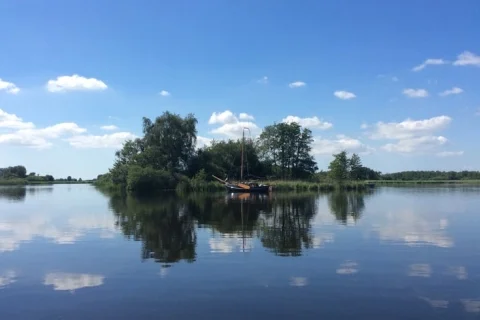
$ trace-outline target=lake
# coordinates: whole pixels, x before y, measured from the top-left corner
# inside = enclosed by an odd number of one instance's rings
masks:
[[[168,194],[139,198],[106,195],[89,185],[56,185],[28,187],[0,187],[0,319],[173,319],[186,318],[213,319],[280,319],[284,318],[325,319],[480,319],[480,187],[431,187],[409,188],[380,187],[369,193],[292,194],[251,195],[230,195],[226,194],[177,196]]]

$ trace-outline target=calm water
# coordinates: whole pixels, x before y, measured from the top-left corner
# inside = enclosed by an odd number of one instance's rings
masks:
[[[380,188],[369,194],[350,193],[273,195],[260,197],[218,195],[179,197],[168,195],[154,198],[110,197],[87,185],[58,185],[24,188],[0,188],[0,319],[168,319],[187,318],[210,319],[279,319],[283,318],[348,319],[480,319],[480,188]]]

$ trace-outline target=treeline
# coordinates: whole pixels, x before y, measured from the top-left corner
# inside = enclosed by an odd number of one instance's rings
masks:
[[[128,141],[124,144],[123,148],[115,153],[115,163],[108,173],[97,177],[97,185],[143,192],[158,189],[206,189],[220,185],[212,181],[212,175],[233,180],[240,180],[242,164],[241,151],[243,145],[244,151],[243,179],[274,180],[300,180],[319,183],[327,181],[342,182],[346,180],[359,180],[376,179],[379,173],[363,166],[358,155],[352,155],[352,159],[346,159],[346,152],[341,153],[348,163],[344,166],[345,174],[331,169],[325,178],[318,172],[318,168],[311,151],[313,142],[312,132],[296,123],[276,123],[266,127],[257,139],[214,141],[209,145],[196,150],[197,128],[197,120],[191,113],[185,117],[166,112],[153,121],[143,117],[143,137]]]
[[[444,180],[442,181],[449,180],[453,181],[456,180],[480,180],[480,171],[462,171],[458,172],[452,171],[404,171],[402,172],[383,174],[380,177],[381,180],[414,181],[418,181],[425,180],[425,181]]]
[[[31,172],[27,174],[27,170],[25,166],[20,165],[3,168],[0,168],[0,184],[14,185],[44,183],[60,183],[83,182],[81,178],[76,179],[69,176],[66,178],[55,179],[51,174],[44,175],[40,175],[34,172]]]

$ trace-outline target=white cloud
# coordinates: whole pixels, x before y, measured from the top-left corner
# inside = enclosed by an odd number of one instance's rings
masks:
[[[358,264],[355,262],[351,261],[347,261],[343,263],[342,263],[338,269],[336,271],[337,274],[345,275],[350,274],[354,274],[358,272]]]
[[[325,130],[333,127],[333,123],[325,122],[317,117],[316,116],[308,118],[309,117],[303,118],[299,118],[301,117],[295,116],[290,115],[288,116],[281,121],[285,123],[290,123],[295,122],[299,124],[300,126],[313,129]]]
[[[61,123],[51,126],[37,129],[33,123],[29,122],[24,122],[23,119],[13,114],[10,114],[0,109],[0,128],[5,128],[12,131],[5,133],[0,133],[0,144],[23,146],[31,147],[41,149],[50,147],[53,144],[47,139],[54,139],[63,136],[80,134],[86,132],[86,129],[80,127],[74,123]]]
[[[104,276],[100,275],[90,274],[66,273],[50,273],[45,276],[44,285],[48,286],[52,285],[55,291],[73,291],[84,288],[101,286],[104,281]]]
[[[136,139],[135,135],[129,132],[116,132],[116,133],[101,135],[79,135],[66,139],[70,145],[76,148],[121,148],[126,140]]]
[[[250,121],[241,121],[242,117],[245,120],[249,118],[253,119],[253,116],[249,115],[245,113],[241,113],[239,117],[229,110],[219,113],[213,112],[209,120],[208,124],[223,124],[219,127],[210,131],[210,133],[223,135],[229,138],[237,138],[241,137],[243,132],[244,128],[250,129],[252,136],[259,134],[261,130],[254,122]]]
[[[257,80],[257,83],[262,84],[268,84],[269,82],[269,80],[267,76],[262,77],[261,79]]]
[[[1,274],[0,275],[0,289],[13,283],[16,282],[16,272],[12,270],[9,270]]]
[[[412,277],[430,277],[432,272],[431,267],[429,264],[411,264],[409,267],[408,275]]]
[[[423,89],[415,89],[409,88],[403,90],[403,94],[410,98],[424,98],[429,96],[429,94],[427,90]]]
[[[256,119],[253,116],[246,113],[240,113],[239,115],[239,119],[242,120],[250,121],[254,121]]]
[[[210,145],[213,139],[201,136],[197,136],[197,140],[196,147],[198,148],[202,148],[202,147]]]
[[[374,130],[371,134],[371,139],[405,139],[417,136],[428,135],[434,132],[445,129],[449,125],[452,120],[450,117],[443,115],[441,116],[433,117],[429,119],[421,120],[417,120],[407,119],[399,123],[393,122],[388,123],[380,122],[374,125]]]
[[[399,78],[395,76],[394,76],[390,79],[394,82],[395,82],[399,81]]]
[[[214,112],[213,112],[208,122],[210,124],[223,124],[234,123],[238,122],[238,118],[229,110],[220,113]]]
[[[24,122],[22,118],[19,117],[14,114],[10,114],[0,109],[0,128],[15,129],[25,129],[34,128],[34,124],[31,122]]]
[[[108,88],[106,84],[102,81],[94,78],[86,78],[75,74],[71,76],[60,76],[56,78],[58,79],[48,81],[46,87],[48,91],[52,92],[75,91],[100,90],[104,90]]]
[[[424,136],[418,137],[405,139],[401,140],[396,143],[388,143],[381,148],[388,152],[405,153],[424,153],[443,145],[448,141],[445,137],[441,136]]]
[[[13,83],[5,81],[0,78],[0,91],[4,91],[7,93],[12,94],[16,94],[20,92],[20,89]]]
[[[307,285],[308,285],[308,279],[305,277],[291,277],[290,280],[290,286],[299,287],[303,287]]]
[[[306,83],[302,81],[296,81],[289,84],[290,89],[291,88],[297,88],[306,86]]]
[[[167,90],[163,90],[159,92],[160,95],[166,97],[166,96],[170,96],[171,95],[170,92],[166,91]]]
[[[101,127],[102,130],[109,131],[114,131],[118,129],[118,127],[114,125],[105,125]]]
[[[448,63],[449,62],[442,59],[427,59],[421,64],[413,68],[412,71],[417,72],[422,70],[428,65],[443,65]]]
[[[460,94],[464,92],[464,90],[458,87],[453,87],[452,89],[446,90],[438,94],[441,96],[444,96]]]
[[[436,155],[440,157],[447,157],[458,156],[462,156],[464,153],[464,151],[444,151],[442,152],[438,152]]]
[[[229,138],[237,138],[241,137],[243,132],[244,128],[246,128],[250,129],[252,135],[254,136],[260,133],[260,129],[255,123],[251,122],[247,122],[239,121],[240,122],[232,123],[227,123],[218,128],[215,129],[210,132],[214,134],[219,134],[227,136]]]
[[[469,65],[480,66],[480,56],[478,56],[473,53],[468,51],[464,51],[463,53],[459,54],[456,61],[454,61],[453,65],[456,66],[465,66]]]
[[[342,100],[348,100],[356,98],[356,96],[355,94],[351,92],[345,91],[339,90],[341,91],[335,91],[333,95]]]
[[[338,153],[344,150],[351,152],[367,154],[373,152],[374,149],[364,144],[359,140],[343,135],[337,135],[336,139],[331,140],[327,139],[323,139],[320,137],[315,137],[312,146],[312,153],[315,155],[330,155]]]

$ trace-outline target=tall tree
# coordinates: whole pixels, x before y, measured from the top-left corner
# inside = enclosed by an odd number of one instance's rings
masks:
[[[361,176],[362,172],[362,163],[360,157],[355,153],[354,152],[349,160],[349,164],[350,178],[353,180],[358,180],[362,178]]]
[[[342,151],[342,152],[332,155],[334,156],[334,160],[329,164],[329,177],[337,182],[341,183],[349,178],[349,159],[348,159],[346,151]]]

